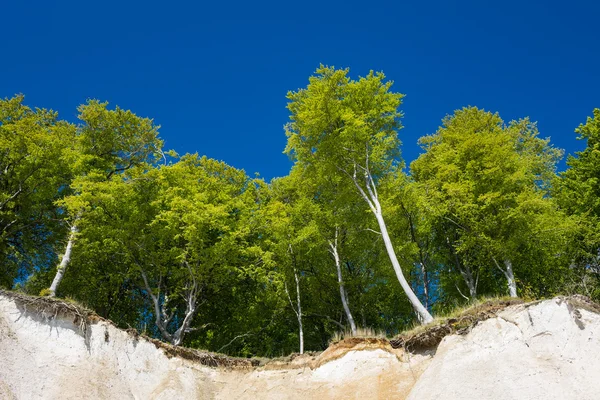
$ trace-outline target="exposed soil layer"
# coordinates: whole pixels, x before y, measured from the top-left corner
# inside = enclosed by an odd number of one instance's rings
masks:
[[[436,348],[444,337],[453,334],[463,335],[468,333],[477,324],[490,318],[496,317],[499,312],[512,305],[525,303],[520,299],[512,299],[510,300],[491,300],[472,307],[466,310],[456,317],[443,320],[440,322],[418,329],[413,332],[404,333],[389,341],[393,348],[402,348],[410,352],[419,351]]]

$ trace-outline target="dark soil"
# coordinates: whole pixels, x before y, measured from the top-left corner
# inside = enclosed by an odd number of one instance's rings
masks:
[[[509,300],[491,300],[475,306],[466,310],[457,317],[445,320],[440,323],[425,328],[425,330],[414,333],[404,333],[389,341],[393,348],[403,348],[410,352],[433,349],[437,347],[444,337],[453,334],[463,335],[468,333],[472,328],[480,322],[497,316],[497,313],[512,305],[525,303],[520,299],[513,299]]]

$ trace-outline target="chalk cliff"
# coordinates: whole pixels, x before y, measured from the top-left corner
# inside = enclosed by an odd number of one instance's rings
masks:
[[[28,297],[0,291],[0,399],[370,399],[600,399],[600,309],[582,298],[557,298],[534,303],[513,305],[493,313],[458,332],[449,332],[432,341],[389,341],[381,339],[349,339],[333,345],[322,354],[300,356],[288,361],[275,361],[259,366],[252,361],[176,348],[118,329],[110,322],[61,301]]]

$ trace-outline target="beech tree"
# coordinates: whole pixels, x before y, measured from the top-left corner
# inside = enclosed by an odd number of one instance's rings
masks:
[[[158,196],[154,201],[156,212],[148,226],[149,236],[137,246],[140,250],[136,262],[147,294],[153,305],[156,325],[164,339],[176,345],[181,344],[185,334],[195,329],[192,324],[203,303],[207,301],[209,294],[234,284],[236,277],[249,273],[260,253],[260,249],[248,241],[249,228],[243,221],[253,200],[248,189],[249,179],[244,172],[231,167],[222,162],[189,154],[176,164],[161,168],[156,184],[159,188]],[[174,332],[168,330],[173,325]]]
[[[206,303],[212,300],[217,293],[237,285],[238,280],[253,273],[260,250],[252,241],[250,229],[245,219],[253,200],[246,174],[221,162],[196,155],[185,155],[176,163],[146,170],[139,166],[113,178],[78,197],[79,202],[85,201],[86,217],[81,219],[78,241],[81,247],[74,259],[82,266],[93,265],[85,271],[93,274],[97,258],[107,264],[102,268],[111,268],[111,275],[119,274],[125,279],[132,281],[147,307],[138,311],[152,316],[156,331],[164,340],[180,346],[188,333],[207,328],[209,321],[193,326]]]
[[[439,270],[439,265],[443,263],[439,256],[436,242],[427,212],[422,205],[426,196],[409,176],[402,171],[398,170],[393,174],[387,177],[380,187],[380,192],[386,193],[384,206],[387,211],[390,229],[394,234],[399,256],[405,263],[413,265],[413,283],[414,291],[421,297],[425,307],[429,309],[440,295],[433,291],[434,281]]]
[[[351,310],[347,287],[344,277],[344,262],[348,260],[345,253],[352,233],[356,233],[356,229],[365,225],[362,221],[363,210],[358,203],[359,198],[348,193],[347,188],[334,176],[320,176],[312,175],[299,164],[293,168],[289,176],[295,178],[299,190],[307,201],[312,202],[314,209],[312,214],[319,244],[326,247],[335,268],[339,295],[346,320],[353,335],[357,334],[357,326]]]
[[[450,253],[449,259],[454,259],[457,271],[462,275],[472,297],[476,295],[477,277],[474,269],[482,263],[486,263],[501,272],[506,279],[508,291],[511,297],[517,297],[517,281],[515,275],[515,259],[535,237],[550,232],[540,228],[550,220],[555,224],[554,228],[559,230],[560,215],[554,203],[548,197],[551,181],[554,176],[555,165],[562,152],[550,146],[548,140],[541,139],[535,125],[526,119],[505,124],[497,114],[470,107],[457,111],[443,120],[443,125],[435,134],[419,139],[425,152],[411,164],[412,175],[428,198],[426,206],[430,216],[437,219],[438,235],[445,239]]]
[[[600,280],[600,109],[596,108],[593,112],[593,116],[587,118],[586,124],[580,124],[576,131],[579,135],[578,139],[586,141],[586,148],[582,151],[576,152],[574,156],[569,156],[567,161],[568,169],[561,174],[556,195],[562,207],[575,218],[578,228],[575,239],[572,243],[573,251],[573,264],[583,270],[584,280],[587,273],[591,273]],[[593,289],[585,288],[585,293],[596,298],[600,295],[600,289],[594,287]]]
[[[264,255],[268,265],[278,272],[274,278],[279,287],[279,291],[284,293],[286,299],[295,314],[298,324],[299,353],[303,355],[305,346],[304,333],[304,319],[306,311],[302,299],[306,297],[306,293],[302,294],[306,280],[305,277],[306,271],[310,269],[314,260],[307,256],[317,245],[318,229],[316,225],[317,209],[314,203],[300,192],[297,177],[292,174],[291,175],[273,180],[270,185],[271,197],[262,207],[262,215],[268,226],[269,236],[266,242],[267,251]]]
[[[358,235],[363,235],[367,232],[364,214],[364,204],[360,198],[354,195],[354,191],[348,191],[348,186],[343,184],[344,179],[339,180],[339,176],[325,176],[311,175],[309,171],[302,170],[300,164],[292,170],[292,174],[298,175],[303,183],[302,187],[318,208],[318,212],[315,219],[320,237],[330,255],[335,267],[339,295],[347,322],[353,335],[357,335],[357,326],[352,312],[344,273],[345,267],[350,260],[350,246],[354,237]]]
[[[343,176],[347,183],[354,186],[377,220],[383,241],[397,278],[421,321],[425,323],[432,321],[432,317],[414,293],[406,279],[400,265],[387,229],[377,187],[379,180],[400,164],[398,131],[401,127],[399,106],[403,95],[391,92],[391,84],[382,73],[371,73],[355,81],[348,77],[348,70],[338,70],[334,68],[321,66],[310,79],[307,88],[288,93],[290,116],[291,122],[286,125],[287,145],[285,152],[297,162],[318,175]]]
[[[19,95],[9,99],[0,100],[0,286],[12,287],[15,278],[20,274],[22,279],[32,272],[34,266],[44,266],[54,261],[53,250],[56,245],[56,237],[62,233],[62,217],[55,203],[64,196],[71,179],[70,169],[65,159],[65,154],[75,136],[74,126],[59,120],[56,112],[40,108],[33,109],[23,104],[24,97]]]
[[[71,260],[74,244],[78,233],[80,220],[85,217],[86,205],[85,194],[94,193],[96,187],[102,185],[135,166],[150,165],[162,155],[162,142],[158,137],[158,128],[151,119],[139,117],[130,111],[117,107],[113,110],[107,109],[108,103],[102,103],[96,100],[91,100],[79,107],[79,118],[82,122],[77,129],[77,135],[75,145],[67,157],[74,177],[71,186],[71,194],[64,199],[62,204],[70,211],[70,230],[65,250],[55,276],[48,290],[49,296],[55,296],[59,285]]]
[[[279,356],[293,351],[326,350],[333,335],[366,328],[393,336],[413,324],[415,312],[422,323],[432,319],[428,310],[441,310],[477,296],[504,294],[538,298],[573,292],[600,298],[600,109],[576,130],[588,147],[567,160],[568,170],[556,177],[555,168],[561,152],[540,136],[536,126],[527,119],[505,123],[498,115],[469,106],[446,117],[438,131],[419,140],[424,151],[406,174],[400,154],[401,94],[395,93],[383,74],[372,73],[353,81],[347,71],[321,66],[305,88],[288,94],[291,122],[286,126],[287,152],[295,162],[288,176],[267,183],[225,163],[195,154],[163,156],[157,127],[152,120],[93,100],[79,107],[79,125],[59,120],[55,111],[25,107],[22,95],[0,102],[0,286],[72,297],[124,328],[132,327],[171,343],[241,356]],[[389,283],[398,280],[404,291]]]

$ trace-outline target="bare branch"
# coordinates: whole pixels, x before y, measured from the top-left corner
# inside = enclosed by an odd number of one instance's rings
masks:
[[[470,299],[466,296],[464,295],[456,283],[455,286],[459,293],[465,300],[469,301]]]
[[[249,336],[255,335],[255,333],[252,333],[248,332],[243,334],[235,336],[231,341],[217,350],[217,354],[218,353],[222,352],[225,348],[229,347],[232,343],[238,339]]]
[[[306,314],[305,317],[320,318],[324,318],[340,327],[343,330],[345,330],[345,325],[344,325],[330,317],[330,316],[318,314],[310,313],[312,314]]]
[[[18,195],[22,193],[22,186],[23,185],[19,184],[19,189],[3,202],[0,205],[0,210],[1,210],[11,201],[15,199]]]

